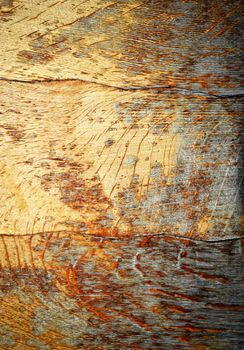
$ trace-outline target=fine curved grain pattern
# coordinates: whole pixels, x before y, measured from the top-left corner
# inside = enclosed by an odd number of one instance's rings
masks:
[[[132,240],[104,239],[64,233],[44,235],[9,237],[0,237],[0,250],[6,254],[0,258],[2,268],[0,277],[3,281],[1,285],[0,337],[2,350],[17,349],[71,349],[124,349],[151,350],[168,348],[173,349],[200,350],[205,349],[217,350],[241,349],[243,344],[243,313],[244,309],[243,296],[243,248],[241,240],[210,243],[193,241],[160,236],[137,238]],[[25,261],[21,252],[25,250]],[[7,257],[12,257],[10,262]]]
[[[243,200],[243,88],[242,50],[243,2],[238,0],[0,0],[0,294],[0,350],[244,350]]]
[[[69,231],[104,236],[130,236],[162,233],[205,240],[214,240],[241,236],[241,193],[240,161],[242,140],[241,133],[241,98],[220,99],[197,95],[180,94],[176,91],[153,90],[139,91],[123,91],[94,84],[77,82],[65,82],[26,84],[2,82],[0,86],[2,119],[1,126],[0,160],[1,166],[0,192],[2,200],[0,234],[31,234],[45,232]]]
[[[2,49],[0,55],[0,77],[4,78],[30,81],[35,80],[78,79],[127,88],[138,86],[144,87],[153,85],[176,86],[194,90],[202,90],[212,93],[240,93],[242,80],[240,74],[242,63],[242,1],[196,0],[187,1],[147,0],[109,0],[65,1],[14,0],[4,1],[0,15],[0,45]]]

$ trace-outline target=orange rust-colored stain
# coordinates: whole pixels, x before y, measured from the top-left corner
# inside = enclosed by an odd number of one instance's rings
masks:
[[[217,303],[208,303],[207,306],[208,306],[219,309],[225,310],[240,311],[244,311],[244,307],[239,305],[229,305]]]
[[[168,306],[168,309],[169,311],[181,314],[181,313],[183,314],[188,313],[191,311],[183,307],[179,306],[175,306],[171,305],[173,306]]]
[[[196,275],[204,279],[215,281],[217,281],[225,284],[229,282],[229,279],[227,277],[215,275],[211,275],[207,273],[203,272],[195,271],[191,268],[188,266],[182,263],[181,268],[184,270],[191,273]]]
[[[161,294],[166,296],[180,298],[189,300],[194,301],[199,301],[199,298],[195,296],[192,296],[180,293],[170,292],[160,289],[150,289],[149,291],[152,293]]]
[[[18,56],[20,59],[33,60],[39,63],[44,63],[49,61],[53,59],[52,55],[46,51],[38,52],[23,50],[18,53]]]

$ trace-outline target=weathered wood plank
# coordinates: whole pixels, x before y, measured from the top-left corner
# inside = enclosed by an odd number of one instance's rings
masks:
[[[243,276],[243,248],[241,240],[226,241],[213,243],[199,242],[165,236],[144,237],[129,239],[104,239],[66,233],[58,234],[53,233],[33,236],[0,236],[0,251],[6,254],[0,258],[1,266],[0,337],[2,350],[17,349],[33,350],[38,349],[158,349],[217,350],[241,349],[244,343],[243,334],[243,313],[244,309],[243,296],[244,281]],[[6,257],[11,255],[11,261]]]
[[[67,231],[105,236],[117,236],[165,233],[207,240],[213,240],[242,236],[241,217],[242,182],[240,157],[243,140],[241,132],[241,102],[239,98],[219,99],[198,95],[183,94],[176,91],[169,92],[162,90],[126,91],[80,82],[64,82],[27,84],[2,82],[0,86],[2,119],[1,126],[0,160],[1,168],[0,190],[2,202],[0,213],[2,220],[0,224],[0,234],[30,234],[46,232]]]
[[[241,71],[242,67],[242,0],[211,1],[197,0],[181,1],[175,0],[171,1],[159,0],[148,1],[142,0],[115,0],[61,1],[17,0],[9,1],[3,0],[0,17],[0,44],[1,48],[0,59],[0,78],[26,80],[65,79],[79,79],[122,87],[162,85],[163,86],[176,86],[193,90],[203,90],[212,93],[239,93],[242,85]]]
[[[111,0],[59,1],[1,0],[0,5],[0,330],[0,350],[154,350],[158,349],[213,350],[244,349],[243,314],[244,310],[243,239],[243,183],[242,52],[242,1],[167,0]]]

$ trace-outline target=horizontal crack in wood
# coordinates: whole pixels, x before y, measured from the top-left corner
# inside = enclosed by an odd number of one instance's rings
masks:
[[[111,240],[122,241],[132,241],[140,238],[161,237],[177,239],[185,241],[187,241],[199,243],[209,243],[213,244],[217,243],[226,242],[231,241],[229,242],[238,241],[244,239],[244,236],[230,238],[211,240],[197,239],[184,236],[174,235],[168,235],[163,233],[161,234],[140,234],[132,236],[104,236],[92,234],[77,233],[73,231],[61,230],[57,230],[59,231],[52,231],[51,233],[54,234],[61,234],[63,233],[76,235],[85,238],[96,238],[104,240],[113,241]],[[0,232],[0,237],[28,237],[45,235],[50,234],[49,230],[46,232],[38,232],[30,234],[16,234],[12,235],[8,234],[1,234]]]
[[[209,93],[199,90],[194,90],[172,86],[157,85],[145,86],[133,86],[125,87],[107,84],[95,81],[89,80],[85,80],[73,78],[65,79],[50,79],[36,80],[38,79],[31,80],[9,79],[0,77],[0,81],[3,81],[11,83],[35,84],[43,83],[47,83],[60,82],[60,83],[67,82],[78,82],[94,84],[105,87],[112,88],[124,91],[135,91],[160,90],[165,90],[184,94],[188,94],[205,96],[211,98],[217,99],[232,98],[238,98],[244,96],[244,91],[223,94],[219,94]]]

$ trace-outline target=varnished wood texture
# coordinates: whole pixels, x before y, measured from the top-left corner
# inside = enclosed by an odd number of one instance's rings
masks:
[[[243,143],[242,36],[242,1],[230,1],[98,0],[75,1],[1,0],[0,5],[0,301],[0,350],[176,350],[240,350],[244,349],[243,206]]]

